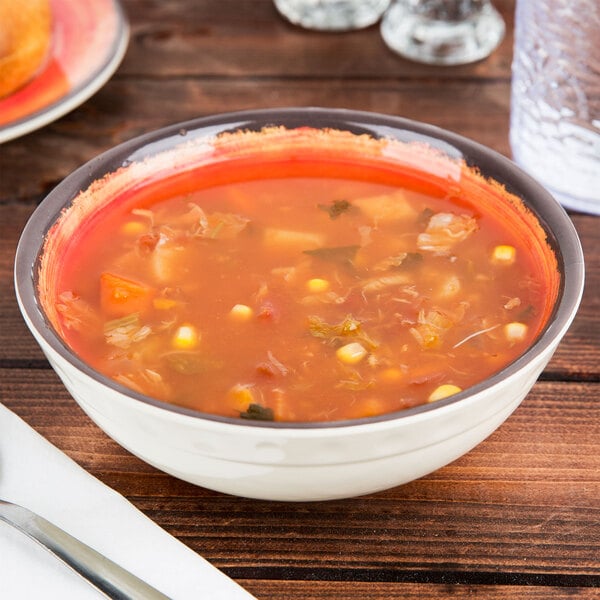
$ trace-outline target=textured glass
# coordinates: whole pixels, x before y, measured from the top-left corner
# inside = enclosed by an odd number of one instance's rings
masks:
[[[514,160],[549,189],[564,206],[600,215],[600,0],[517,0],[512,88],[510,141]]]

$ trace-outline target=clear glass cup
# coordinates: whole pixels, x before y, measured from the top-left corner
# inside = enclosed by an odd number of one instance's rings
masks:
[[[324,31],[343,31],[364,28],[377,22],[389,6],[390,0],[274,0],[274,4],[279,12],[292,23],[308,29]]]
[[[565,207],[600,215],[600,2],[596,0],[518,0],[516,10],[514,53],[512,72],[510,139],[513,158],[519,165],[542,183]]]
[[[505,22],[489,0],[395,0],[381,21],[381,34],[387,46],[401,56],[417,62],[436,65],[455,65],[471,63],[487,57],[501,42],[505,33]]]

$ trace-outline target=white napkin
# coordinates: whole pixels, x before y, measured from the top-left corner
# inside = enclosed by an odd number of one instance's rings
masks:
[[[122,496],[93,477],[0,403],[0,498],[29,508],[89,545],[173,599],[199,599],[222,600],[252,599],[251,595],[193,551],[170,535],[138,510]],[[0,597],[14,600],[28,600],[32,598],[94,600],[105,597],[43,548],[19,531],[0,521]]]

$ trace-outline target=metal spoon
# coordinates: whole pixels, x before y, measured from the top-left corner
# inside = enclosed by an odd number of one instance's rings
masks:
[[[13,526],[40,544],[65,563],[107,597],[116,600],[169,600],[168,597],[93,549],[35,513],[21,506],[0,499],[0,519]]]

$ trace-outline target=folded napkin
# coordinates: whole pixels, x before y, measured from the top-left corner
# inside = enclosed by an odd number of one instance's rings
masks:
[[[130,571],[173,599],[195,599],[226,600],[249,599],[253,597],[212,565],[151,521],[123,497],[93,477],[0,403],[0,498],[29,508]],[[104,598],[104,596],[56,558],[21,532],[0,521],[0,597],[13,600],[37,598],[67,600],[71,598],[79,600]]]

